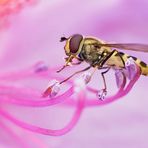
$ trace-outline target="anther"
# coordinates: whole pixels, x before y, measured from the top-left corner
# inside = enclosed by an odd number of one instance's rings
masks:
[[[87,84],[90,82],[92,74],[91,76],[91,73],[87,72],[86,72],[82,75],[82,78],[86,85]]]
[[[85,88],[86,85],[83,79],[81,78],[76,78],[74,82],[75,88],[74,86],[74,91],[77,93],[81,91]]]
[[[48,66],[43,62],[39,62],[34,66],[35,68],[35,72],[40,72],[48,70]]]
[[[131,80],[134,78],[137,72],[137,66],[134,60],[130,57],[130,59],[129,57],[125,63],[126,71],[126,73],[127,77]]]
[[[74,81],[75,83],[75,92],[79,92],[83,90],[81,89],[84,89],[87,83],[89,83],[91,79],[91,73],[87,72],[84,73],[78,78]]]
[[[60,85],[58,81],[56,81],[51,85],[49,85],[49,86],[45,91],[43,94],[43,98],[44,97],[50,96],[48,97],[53,98],[59,93],[60,89]]]
[[[117,87],[120,88],[122,86],[124,79],[124,78],[123,74],[121,70],[115,70],[115,75]]]

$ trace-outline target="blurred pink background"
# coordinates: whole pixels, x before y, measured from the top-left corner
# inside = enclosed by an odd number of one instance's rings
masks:
[[[91,1],[87,0],[74,1],[70,0],[39,0],[35,2],[24,2],[24,5],[18,11],[10,13],[5,18],[0,20],[2,25],[0,29],[0,61],[1,73],[13,71],[18,71],[28,67],[39,61],[44,61],[51,67],[60,66],[64,63],[63,58],[65,56],[63,48],[64,44],[59,42],[61,35],[70,36],[71,34],[78,33],[88,36],[94,36],[106,41],[113,42],[129,42],[144,43],[148,44],[148,13],[147,9],[148,5],[148,1],[144,0],[109,0],[99,1],[95,0]],[[9,126],[24,140],[29,143],[30,147],[74,148],[79,148],[83,147],[87,148],[91,147],[95,148],[99,147],[104,148],[147,148],[148,126],[148,99],[147,95],[148,85],[148,78],[143,76],[142,75],[128,95],[113,103],[105,106],[86,108],[83,113],[78,123],[75,128],[64,136],[54,137],[36,134],[26,131],[8,123],[5,120],[1,119],[4,124]],[[58,129],[68,121],[72,114],[74,108],[69,108],[56,106],[41,108],[28,108],[17,106],[5,105],[7,110],[27,122],[37,124],[42,127]],[[2,131],[1,142],[1,146],[8,147],[14,144],[9,135],[6,131]],[[147,57],[148,57],[147,53],[125,52],[127,53],[136,56],[147,63],[148,63]],[[111,92],[115,83],[113,80],[113,73],[109,73],[107,76],[108,88]],[[33,85],[42,89],[49,83],[45,81],[43,85],[39,80],[31,85]],[[102,78],[95,76],[91,85],[100,86],[99,81]],[[35,140],[30,142],[28,137],[35,137]],[[17,85],[21,85],[22,82],[18,82]],[[3,129],[3,123],[0,127]],[[36,138],[40,141],[36,142]],[[98,83],[94,80],[97,79]],[[2,1],[0,0],[0,6]]]

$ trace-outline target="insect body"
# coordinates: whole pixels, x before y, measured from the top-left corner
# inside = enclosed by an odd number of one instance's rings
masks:
[[[98,66],[98,68],[101,68],[106,65],[107,66],[114,68],[124,68],[125,66],[125,61],[130,57],[132,57],[136,64],[140,67],[142,76],[143,75],[148,75],[148,65],[142,61],[135,57],[131,56],[128,55],[122,52],[116,51],[118,50],[113,50],[113,48],[117,49],[139,51],[144,52],[148,52],[148,45],[140,44],[130,44],[132,43],[126,44],[112,44],[106,43],[98,39],[87,37],[84,38],[83,36],[79,34],[76,34],[68,38],[61,37],[61,41],[66,41],[65,50],[65,52],[68,57],[66,62],[67,62],[65,66],[69,64],[68,63],[72,61],[73,58],[77,58],[78,60],[87,62],[88,63],[93,67]]]
[[[105,69],[105,71],[101,73],[104,83],[104,88],[102,89],[105,94],[106,92],[106,84],[104,74],[108,72],[111,68],[116,69],[124,69],[125,67],[125,63],[127,59],[131,57],[139,67],[142,75],[148,76],[148,65],[137,58],[118,51],[117,49],[129,50],[145,52],[148,52],[148,45],[140,44],[134,44],[130,43],[126,44],[114,44],[106,43],[102,40],[90,37],[84,37],[80,34],[74,34],[68,38],[64,37],[61,37],[61,42],[66,41],[65,47],[64,47],[67,57],[65,58],[66,62],[66,63],[58,72],[62,71],[65,67],[69,66],[69,64],[75,65],[80,64],[83,62],[88,62],[89,66],[79,71],[75,72],[75,73],[59,83],[61,84],[65,82],[75,75],[79,73],[83,72],[93,67],[95,69],[93,70],[100,69]],[[73,59],[77,59],[78,61],[77,63],[73,63]]]

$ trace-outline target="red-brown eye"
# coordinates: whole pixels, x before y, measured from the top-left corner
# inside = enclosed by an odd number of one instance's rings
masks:
[[[69,44],[70,48],[70,52],[72,53],[76,53],[78,51],[81,40],[82,42],[83,36],[79,34],[75,34],[75,36],[74,34],[70,40],[70,46]]]

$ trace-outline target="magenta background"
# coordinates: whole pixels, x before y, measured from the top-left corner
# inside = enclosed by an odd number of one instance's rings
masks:
[[[88,0],[75,1],[57,0],[54,1],[42,0],[35,5],[26,7],[20,12],[14,15],[9,18],[11,25],[7,28],[1,30],[0,39],[0,60],[1,72],[13,70],[20,70],[31,65],[43,59],[50,67],[58,66],[63,64],[62,58],[64,57],[63,44],[59,42],[60,37],[64,35],[68,36],[75,33],[80,33],[84,35],[89,35],[97,37],[107,41],[120,42],[132,42],[147,43],[148,29],[148,10],[147,12],[148,2],[145,0],[109,0],[99,1],[95,0],[91,2]],[[86,109],[83,113],[80,120],[74,129],[69,133],[60,137],[54,137],[38,135],[34,135],[44,143],[43,147],[64,148],[96,147],[106,148],[110,147],[117,148],[140,148],[147,148],[148,126],[148,108],[147,110],[148,102],[147,92],[148,82],[147,77],[142,76],[130,93],[122,99],[107,106],[97,107]],[[40,125],[41,126],[57,128],[59,126],[57,122],[65,123],[73,111],[66,108],[54,107],[42,109],[27,109],[13,106],[8,109],[18,115],[19,115],[18,110],[23,112],[24,119]],[[140,58],[146,62],[148,62],[146,53],[141,53],[127,52]],[[109,74],[107,78],[110,91],[115,84],[112,80],[113,75]],[[25,135],[33,135],[32,133],[21,130],[18,130],[21,137]],[[91,82],[98,86],[95,82]],[[28,137],[25,137],[27,142]]]

